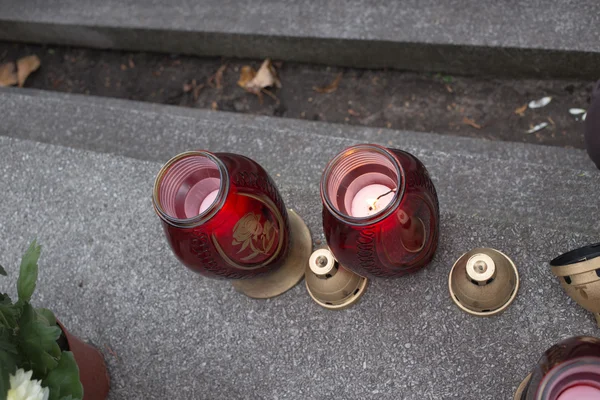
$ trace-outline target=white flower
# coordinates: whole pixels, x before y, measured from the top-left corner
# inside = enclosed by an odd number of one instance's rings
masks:
[[[48,400],[49,394],[49,388],[42,388],[40,380],[31,380],[32,375],[32,371],[25,372],[23,369],[18,369],[15,375],[10,375],[10,389],[7,395],[7,400]]]

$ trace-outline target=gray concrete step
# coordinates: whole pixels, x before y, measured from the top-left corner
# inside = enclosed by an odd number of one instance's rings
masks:
[[[438,399],[485,400],[508,399],[540,354],[555,341],[573,335],[595,335],[597,331],[592,315],[572,303],[549,272],[547,261],[565,249],[596,240],[598,235],[576,233],[566,229],[550,230],[538,223],[530,225],[458,215],[447,208],[442,214],[440,247],[432,264],[417,274],[394,280],[374,280],[360,303],[346,311],[329,312],[314,304],[302,285],[275,299],[256,302],[236,293],[228,282],[200,278],[180,265],[170,251],[150,202],[151,184],[161,163],[0,136],[0,252],[3,265],[14,279],[20,255],[34,235],[43,246],[39,283],[34,302],[52,309],[71,331],[97,345],[106,357],[112,380],[110,399],[254,399],[258,398],[355,399]],[[493,246],[511,255],[520,270],[522,286],[514,304],[501,316],[482,320],[463,313],[449,299],[446,279],[452,263],[463,252],[477,246]],[[285,173],[277,180],[287,204],[296,208],[315,233],[320,231],[320,203],[314,189]],[[159,120],[144,112],[127,125],[119,118],[104,120],[105,131],[127,131],[144,119],[150,124]],[[274,170],[286,171],[288,160],[265,152],[257,153],[254,141],[249,153]],[[51,134],[58,132],[62,110],[57,108],[55,117],[37,122],[38,130]],[[237,134],[219,137],[217,130],[210,144],[238,148],[245,140]],[[287,158],[297,169],[298,176],[311,176],[314,161],[297,162],[298,154],[291,151]],[[81,119],[77,126],[91,126],[91,120]],[[204,142],[206,133],[200,133],[197,141]],[[0,289],[8,286],[6,279],[0,281]]]
[[[450,73],[556,75],[596,78],[600,64],[600,4],[593,0],[502,2],[491,0],[454,0],[441,2],[436,0],[409,0],[386,2],[371,0],[353,0],[342,3],[319,0],[299,2],[291,0],[262,0],[243,4],[236,1],[208,0],[197,2],[174,0],[167,2],[156,0],[60,0],[50,2],[41,0],[0,0],[0,40],[63,44],[94,47],[256,58],[272,57],[277,59],[365,67],[390,67],[404,69],[445,71]]]
[[[0,135],[9,136],[122,155],[145,160],[164,161],[182,151],[197,148],[241,153],[255,159],[271,173],[278,184],[311,189],[317,196],[320,177],[327,162],[345,147],[362,142],[371,142],[404,149],[416,155],[425,163],[435,182],[443,211],[486,218],[593,234],[600,234],[600,228],[593,216],[599,213],[600,175],[584,151],[568,149],[408,132],[347,127],[338,125],[205,111],[110,99],[25,90],[0,90],[0,107],[3,111]]]

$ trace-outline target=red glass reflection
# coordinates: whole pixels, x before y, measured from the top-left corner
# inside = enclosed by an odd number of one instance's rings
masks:
[[[592,337],[573,337],[556,344],[546,351],[539,361],[532,373],[530,381],[518,400],[579,400],[600,399],[600,339]]]
[[[439,230],[439,205],[435,188],[424,165],[414,156],[404,151],[368,144],[352,146],[336,156],[327,166],[321,181],[321,194],[324,205],[323,212],[323,225],[329,248],[342,265],[364,276],[394,277],[413,272],[427,265],[433,257],[437,247]]]
[[[284,203],[273,181],[261,166],[249,158],[236,154],[195,151],[181,154],[170,160],[160,171],[155,183],[153,198],[155,209],[162,221],[165,234],[174,253],[185,266],[205,276],[237,279],[254,277],[262,273],[274,270],[281,265],[287,254],[290,236],[288,218]]]

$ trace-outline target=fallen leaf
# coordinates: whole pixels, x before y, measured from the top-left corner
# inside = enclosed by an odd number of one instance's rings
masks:
[[[187,93],[193,90],[194,84],[192,83],[184,83],[183,87],[183,91],[186,93]]]
[[[121,64],[120,68],[122,71],[126,71],[127,70],[127,66],[125,64]]]
[[[551,117],[547,117],[547,120],[554,126],[556,125],[552,118]]]
[[[348,114],[355,117],[359,117],[360,115],[360,114],[352,109],[348,109]]]
[[[18,83],[18,78],[15,69],[15,63],[7,63],[0,65],[0,87],[6,86],[10,86],[14,85]]]
[[[237,83],[241,87],[245,89],[250,81],[252,81],[256,75],[256,70],[250,66],[243,66],[241,69],[240,73],[240,77]]]
[[[227,68],[227,64],[223,64],[212,77],[211,76],[207,82],[210,86],[212,82],[214,82],[217,89],[221,89],[222,87],[222,81],[224,72]]]
[[[199,96],[199,95],[201,91],[204,87],[206,85],[202,84],[199,84],[195,86],[193,92],[193,97],[195,102],[198,100]]]
[[[535,133],[545,128],[549,125],[547,122],[543,122],[530,128],[526,133],[530,134]]]
[[[277,77],[276,71],[271,62],[270,59],[266,59],[261,66],[254,77],[245,85],[245,89],[255,94],[259,92],[263,89],[268,87],[275,86],[279,88],[281,87],[281,83]]]
[[[338,87],[341,81],[343,73],[341,71],[336,77],[329,85],[322,87],[313,87],[313,90],[319,93],[325,93],[325,94],[334,92]]]
[[[519,107],[514,110],[515,114],[516,114],[522,117],[522,115],[523,117],[528,106],[528,104],[524,104],[523,106]]]
[[[587,113],[585,109],[577,108],[572,108],[568,110],[571,115],[579,115]]]
[[[454,92],[451,86],[447,84],[445,86],[446,90],[450,93],[453,93]]]
[[[262,98],[260,95],[262,93],[263,93],[275,100],[278,105],[280,102],[276,95],[266,89],[262,89],[260,93],[259,93],[259,100],[262,105]]]
[[[128,65],[129,63],[129,68],[133,68],[131,69],[135,68],[135,64],[133,60],[134,59],[129,59]]]
[[[473,120],[469,118],[465,117],[463,119],[463,123],[477,129],[481,129],[481,125],[478,124]]]
[[[39,57],[36,55],[30,55],[32,56],[27,56],[19,59],[17,62],[18,86],[22,88],[28,76],[39,68],[41,64]]]
[[[218,105],[217,102],[213,101],[211,104],[211,108],[214,112],[215,111],[218,109]]]
[[[528,104],[529,108],[533,109],[540,108],[541,108],[547,105],[551,102],[552,98],[553,97],[547,96],[540,99],[531,101]]]

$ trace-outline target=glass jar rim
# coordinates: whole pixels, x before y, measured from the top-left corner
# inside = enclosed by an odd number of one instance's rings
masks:
[[[586,373],[585,367],[591,365],[600,368],[600,358],[591,356],[582,356],[566,362],[555,367],[544,377],[540,384],[536,394],[536,400],[541,400],[545,399],[556,398],[565,390],[574,386],[578,381],[583,385],[589,385],[590,379],[582,379],[581,375]],[[600,377],[600,373],[596,372],[589,372],[596,377]],[[575,370],[567,376],[560,376],[571,370]],[[555,397],[549,397],[554,394],[558,395]],[[599,386],[591,385],[595,387],[600,388]]]
[[[395,155],[387,148],[383,146],[375,144],[358,144],[345,149],[334,157],[327,165],[322,176],[320,186],[321,198],[324,205],[335,217],[350,225],[357,226],[361,226],[370,225],[378,222],[388,217],[396,209],[404,195],[406,182],[404,169]],[[327,187],[327,180],[333,170],[342,159],[350,155],[362,151],[366,151],[379,153],[388,159],[395,168],[397,182],[396,183],[397,188],[392,199],[384,209],[372,215],[364,217],[356,217],[342,212],[332,204]]]
[[[156,177],[154,182],[152,200],[155,211],[160,218],[169,225],[181,228],[192,228],[203,224],[210,220],[223,206],[230,188],[229,175],[226,167],[222,161],[213,153],[203,150],[198,150],[194,151],[189,151],[181,153],[173,157],[162,166]],[[173,165],[179,161],[186,158],[199,156],[207,158],[216,165],[219,171],[219,177],[220,181],[219,186],[218,193],[215,199],[207,209],[195,216],[190,218],[177,218],[170,215],[164,210],[160,202],[160,187],[164,177]]]

